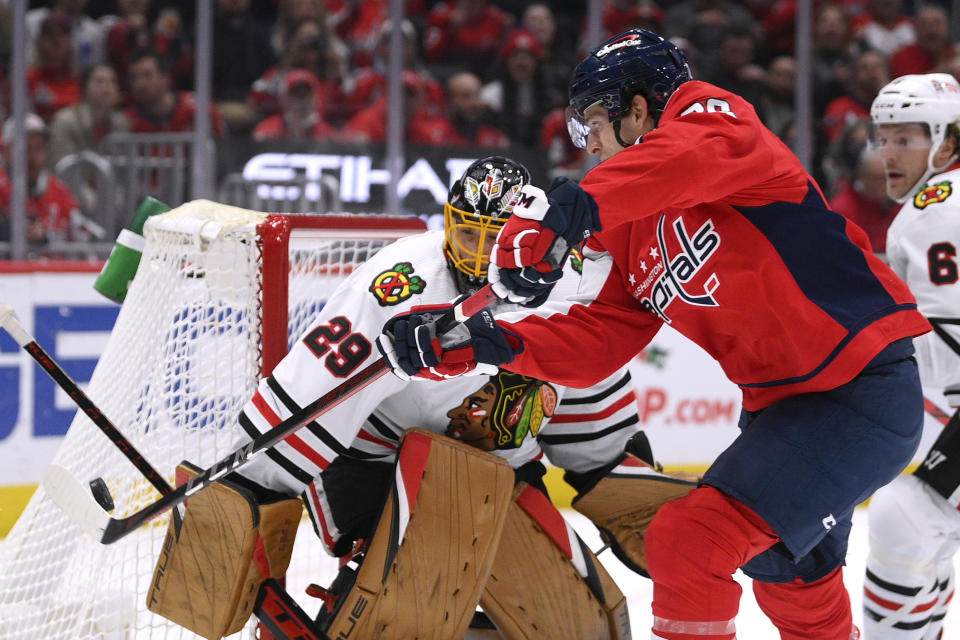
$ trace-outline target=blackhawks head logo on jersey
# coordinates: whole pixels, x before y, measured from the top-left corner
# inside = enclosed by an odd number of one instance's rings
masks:
[[[422,293],[427,283],[418,276],[413,276],[414,269],[409,261],[397,264],[391,269],[385,271],[376,276],[369,289],[374,295],[381,306],[390,306],[398,304],[409,298],[412,294]]]
[[[916,208],[923,209],[929,205],[945,201],[952,194],[952,183],[947,180],[924,186],[914,197],[914,204]]]
[[[483,450],[508,449],[520,447],[528,433],[534,438],[545,420],[553,415],[557,405],[558,393],[551,385],[538,380],[507,371],[501,370],[498,374],[491,376],[485,384],[467,397],[460,405],[446,413],[450,420],[446,430],[447,435]]]

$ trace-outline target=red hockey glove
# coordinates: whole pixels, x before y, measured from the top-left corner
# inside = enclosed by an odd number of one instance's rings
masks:
[[[398,315],[388,320],[377,340],[378,348],[396,375],[402,379],[418,378],[440,380],[463,375],[494,375],[500,365],[510,363],[524,348],[520,338],[511,332],[502,329],[497,325],[489,308],[485,308],[443,335],[436,335],[436,321],[454,305],[413,306],[410,312]]]
[[[594,232],[601,229],[597,204],[592,197],[577,184],[566,178],[556,178],[547,193],[532,185],[525,185],[512,201],[513,213],[501,231],[491,252],[488,279],[498,297],[530,306],[537,306],[545,300],[562,273],[562,267],[572,247],[578,246]]]

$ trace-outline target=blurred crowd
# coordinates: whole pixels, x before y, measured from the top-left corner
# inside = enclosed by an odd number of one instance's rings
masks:
[[[504,0],[406,0],[406,18],[397,28],[403,33],[405,70],[402,79],[407,144],[507,150],[518,145],[544,154],[553,173],[577,176],[585,167],[582,152],[570,144],[563,115],[570,72],[585,50],[585,3],[562,0],[515,2]],[[36,196],[54,177],[49,170],[61,157],[97,146],[109,132],[189,132],[197,108],[193,96],[195,3],[185,0],[55,0],[45,3],[31,2],[26,18],[27,80],[31,115],[28,128],[32,217],[48,229],[64,228],[64,197],[53,207]],[[214,0],[212,112],[213,135],[269,140],[384,142],[387,122],[386,71],[392,31],[388,0]],[[814,173],[836,208],[862,225],[882,252],[884,231],[895,210],[884,194],[882,165],[866,148],[870,102],[887,80],[904,74],[943,71],[960,76],[960,51],[950,39],[949,1],[869,0],[815,0],[813,46],[813,86],[816,123]],[[796,0],[605,0],[601,38],[640,26],[672,39],[688,56],[694,76],[738,93],[752,102],[765,124],[790,146],[796,143],[794,100],[796,67],[794,52]],[[3,74],[2,114],[9,113],[10,8],[0,8],[0,70]],[[9,194],[9,181],[0,169],[0,209]]]

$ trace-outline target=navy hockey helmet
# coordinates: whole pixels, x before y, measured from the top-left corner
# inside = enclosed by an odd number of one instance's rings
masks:
[[[652,116],[658,120],[669,98],[679,85],[692,79],[685,56],[677,46],[654,33],[643,29],[634,28],[606,40],[582,60],[574,70],[569,86],[569,107],[567,111],[568,130],[575,146],[584,148],[589,130],[583,120],[584,111],[590,106],[600,101],[606,108],[610,119],[615,124],[619,141],[619,120],[629,108],[634,95],[640,94],[646,98]]]
[[[502,156],[489,156],[473,162],[450,188],[444,210],[445,239],[443,248],[446,259],[455,279],[458,290],[462,293],[472,293],[486,284],[490,248],[497,234],[513,211],[510,205],[513,195],[524,185],[530,182],[530,172],[520,163]]]

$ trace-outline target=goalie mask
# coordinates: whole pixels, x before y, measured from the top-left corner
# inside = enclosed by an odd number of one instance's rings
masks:
[[[476,161],[469,166],[459,180],[450,188],[444,209],[445,229],[444,254],[455,279],[457,288],[462,294],[471,294],[486,284],[490,250],[499,231],[513,210],[508,206],[514,194],[524,185],[530,183],[530,174],[522,164],[502,156],[491,156]]]

